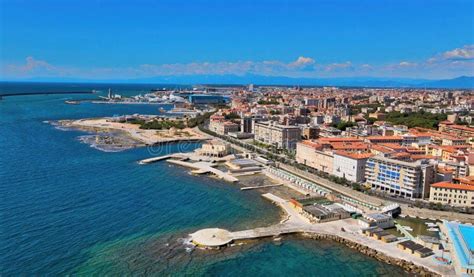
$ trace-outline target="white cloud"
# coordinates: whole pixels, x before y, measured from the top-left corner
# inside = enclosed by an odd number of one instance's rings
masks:
[[[20,73],[26,74],[37,71],[54,71],[55,67],[45,61],[41,60],[38,60],[30,56],[28,56],[25,60],[26,64],[17,66],[12,66],[12,70],[16,70]]]
[[[349,77],[362,76],[385,77],[404,77],[445,78],[463,75],[474,75],[474,69],[473,46],[466,46],[441,53],[428,59],[424,62],[405,60],[391,64],[370,64],[366,63],[354,64],[350,61],[319,64],[312,57],[300,56],[291,62],[285,62],[277,60],[251,61],[234,61],[202,62],[159,64],[145,64],[129,67],[95,67],[83,68],[54,65],[44,60],[28,56],[23,63],[6,65],[0,63],[0,75],[5,79],[15,79],[39,77],[63,77],[93,79],[124,79],[145,78],[158,76],[201,75],[239,75],[252,74],[270,76],[303,77],[311,78],[326,77]]]
[[[444,52],[442,55],[443,58],[449,60],[467,60],[474,59],[474,45],[466,45],[467,46],[465,46],[461,48],[452,49],[454,50]]]
[[[344,70],[353,69],[353,66],[351,62],[349,61],[342,63],[334,63],[330,64],[325,67],[325,71],[339,71]]]
[[[399,66],[402,67],[412,67],[417,66],[417,63],[410,62],[406,61],[403,61],[399,63]]]
[[[314,63],[315,65],[315,60],[311,58],[302,56],[299,56],[297,60],[289,64],[290,67],[299,68],[301,68],[313,65]]]

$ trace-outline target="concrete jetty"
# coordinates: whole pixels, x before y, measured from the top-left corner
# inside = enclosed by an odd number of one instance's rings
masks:
[[[242,187],[241,189],[242,191],[249,190],[265,188],[268,188],[281,186],[284,184],[274,184],[272,185],[268,185],[258,186],[254,186]]]
[[[281,198],[270,193],[266,193],[261,196],[280,206],[288,215],[287,219],[283,222],[275,225],[234,232],[231,232],[223,229],[213,228],[204,229],[196,232],[190,235],[193,243],[199,246],[204,247],[216,248],[225,246],[237,240],[255,239],[257,238],[277,236],[285,234],[295,233],[304,231],[304,226],[310,222],[290,206],[289,202]]]
[[[172,155],[163,155],[165,156],[154,157],[146,159],[140,160],[138,163],[142,165],[144,164],[148,164],[156,162],[163,160],[168,159],[172,157]]]
[[[412,262],[414,264],[426,268],[431,271],[443,276],[451,276],[455,275],[453,267],[448,265],[441,264],[431,257],[423,258],[408,254],[404,251],[397,247],[397,243],[387,243],[362,235],[356,220],[352,219],[347,219],[322,223],[313,224],[291,207],[291,204],[287,201],[270,193],[262,195],[262,196],[272,201],[283,209],[287,213],[287,218],[280,223],[270,226],[232,232],[227,230],[216,228],[207,228],[190,234],[191,241],[197,246],[205,248],[218,248],[227,246],[238,240],[246,240],[277,236],[287,234],[300,233],[310,236],[335,237],[346,242],[363,246],[391,258],[395,260]],[[441,256],[440,250],[436,250],[434,255]]]
[[[238,182],[237,178],[229,174],[218,169],[214,168],[215,164],[210,163],[206,162],[198,162],[194,163],[177,160],[169,159],[171,160],[167,160],[167,162],[194,169],[193,173],[194,172],[199,174],[206,173],[211,173],[215,175],[219,178],[229,182]]]
[[[209,228],[207,229],[202,229],[190,235],[193,237],[193,243],[199,246],[206,247],[219,247],[228,244],[232,242],[234,238],[233,239],[232,233],[226,230],[217,228]]]

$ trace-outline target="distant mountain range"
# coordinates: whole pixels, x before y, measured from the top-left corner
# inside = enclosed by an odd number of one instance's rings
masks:
[[[216,84],[239,85],[253,84],[260,85],[270,85],[331,86],[360,87],[375,87],[438,88],[461,89],[474,89],[474,76],[463,76],[451,79],[437,80],[400,78],[351,77],[347,78],[297,78],[277,76],[268,76],[247,74],[245,75],[188,75],[166,76],[160,76],[148,78],[122,80],[118,79],[100,80],[74,79],[40,78],[30,79],[21,81],[52,82],[83,82],[106,83],[130,83],[153,84]]]

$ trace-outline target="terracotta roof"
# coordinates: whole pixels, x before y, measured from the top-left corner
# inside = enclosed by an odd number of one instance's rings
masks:
[[[309,140],[304,140],[300,142],[300,143],[313,148],[317,149],[321,149],[322,147],[323,146],[315,141]]]
[[[443,173],[453,173],[454,171],[454,169],[448,168],[439,167],[437,170],[438,172]]]
[[[336,138],[328,137],[318,138],[318,142],[326,143],[337,142],[363,142],[363,140],[361,139],[356,138],[352,137],[334,137]]]
[[[390,153],[394,151],[386,147],[380,145],[374,144],[375,145],[371,145],[371,149],[384,153]]]
[[[402,138],[401,136],[370,136],[365,138],[368,140],[400,140],[401,142]]]
[[[428,159],[436,159],[436,157],[431,155],[411,155],[411,159],[413,160]]]
[[[404,152],[399,152],[395,153],[391,156],[398,157],[408,157],[412,156],[408,153]]]
[[[469,126],[457,125],[451,125],[450,128],[457,129],[466,130],[464,131],[474,132],[474,128],[468,127]]]
[[[354,159],[366,159],[371,157],[375,155],[371,153],[352,153],[345,151],[336,151],[335,154],[342,156],[343,156]]]
[[[365,150],[369,149],[369,145],[365,143],[359,142],[334,142],[330,144],[333,149],[338,150]]]
[[[474,186],[474,176],[469,176],[467,177],[453,178],[458,181],[459,181],[459,183],[467,185],[471,185]]]
[[[381,144],[377,144],[391,149],[397,150],[395,149],[406,149],[405,147],[399,144],[395,143],[379,143]]]
[[[470,185],[456,184],[448,182],[438,182],[440,183],[435,183],[430,186],[432,187],[441,188],[454,189],[463,190],[474,191],[474,186]]]

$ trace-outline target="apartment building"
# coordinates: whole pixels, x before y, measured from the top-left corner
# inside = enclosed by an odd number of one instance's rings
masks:
[[[383,155],[378,155],[368,159],[366,166],[366,184],[374,190],[377,190],[388,194],[408,198],[420,198],[429,196],[429,184],[434,183],[435,175],[434,166],[426,162],[426,160],[418,160],[414,162],[402,161],[395,159],[388,158]]]
[[[353,153],[345,151],[337,151],[334,153],[333,164],[333,170],[332,174],[339,177],[344,178],[350,181],[355,182],[361,182],[365,180],[365,171],[366,163],[369,158],[374,155],[370,153]]]
[[[435,203],[439,203],[452,206],[474,208],[474,185],[464,184],[460,183],[456,184],[452,182],[439,182],[431,185],[429,201]]]
[[[255,140],[267,144],[275,146],[281,149],[287,149],[291,150],[296,149],[296,144],[301,138],[301,129],[297,126],[293,126],[281,125],[274,122],[268,121],[270,122],[259,122],[254,124],[254,128]]]
[[[296,150],[296,160],[297,162],[321,171],[332,174],[333,172],[334,157],[332,151],[324,151],[321,144],[308,140],[297,143]]]
[[[466,126],[454,124],[448,121],[444,121],[439,123],[439,131],[444,132],[445,132],[456,135],[462,137],[474,137],[474,128]]]
[[[214,132],[221,135],[226,135],[231,132],[238,132],[240,127],[240,125],[229,121],[213,120],[212,119],[209,125],[209,129]]]

